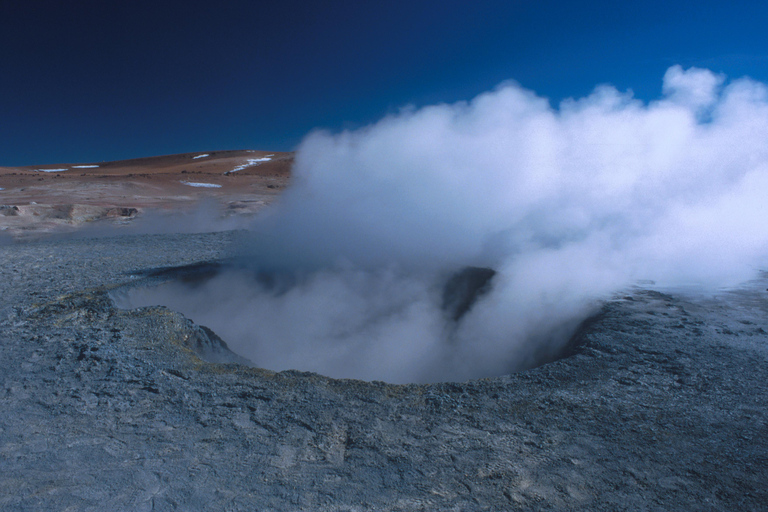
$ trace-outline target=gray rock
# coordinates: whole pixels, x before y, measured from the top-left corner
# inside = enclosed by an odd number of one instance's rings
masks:
[[[572,510],[764,510],[768,499],[768,390],[768,304],[765,279],[745,288],[711,297],[682,297],[636,288],[607,303],[601,314],[582,326],[567,358],[518,374],[461,383],[402,385],[334,379],[295,371],[277,373],[239,364],[214,333],[161,306],[125,311],[115,308],[108,292],[118,286],[152,281],[151,270],[220,260],[236,233],[57,240],[0,245],[0,509],[5,510]]]

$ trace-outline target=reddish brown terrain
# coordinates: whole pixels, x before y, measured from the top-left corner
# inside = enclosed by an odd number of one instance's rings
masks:
[[[213,201],[219,208],[220,217],[252,215],[272,201],[288,182],[293,157],[292,153],[238,150],[191,153],[119,161],[12,167],[0,167],[0,233],[20,237],[75,229],[85,225],[128,224],[152,211],[171,213],[190,211],[204,200]]]

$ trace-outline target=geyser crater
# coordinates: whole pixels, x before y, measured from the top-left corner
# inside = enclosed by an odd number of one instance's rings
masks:
[[[264,270],[215,262],[205,262],[187,266],[158,269],[146,273],[147,280],[111,292],[111,297],[117,306],[124,309],[148,306],[164,306],[181,313],[221,338],[234,353],[251,361],[254,366],[275,371],[291,370],[310,371],[330,377],[399,383],[422,383],[464,380],[502,375],[534,367],[561,358],[571,347],[570,338],[580,320],[569,319],[537,332],[522,345],[511,332],[504,346],[492,343],[485,346],[472,330],[473,314],[485,303],[493,300],[493,288],[499,273],[490,268],[468,266],[450,271],[418,272],[399,272],[395,269],[363,270],[343,267],[310,271]]]

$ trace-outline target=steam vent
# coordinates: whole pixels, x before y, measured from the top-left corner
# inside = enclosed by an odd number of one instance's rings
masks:
[[[0,418],[0,505],[3,510],[99,509],[122,510],[298,509],[311,510],[482,510],[643,509],[651,502],[666,510],[759,510],[768,499],[763,468],[768,457],[766,422],[766,278],[717,294],[694,297],[633,287],[604,302],[595,316],[573,331],[578,341],[567,356],[529,370],[474,380],[401,385],[334,378],[294,370],[275,372],[245,363],[225,347],[218,335],[165,306],[118,309],[110,295],[177,282],[200,289],[223,274],[224,249],[236,239],[236,231],[210,234],[153,235],[53,240],[0,246],[2,318]],[[476,305],[492,296],[498,275],[478,267],[446,276],[431,292],[445,323],[466,321]]]
[[[434,315],[439,322],[439,337],[410,373],[402,370],[413,363],[407,359],[419,352],[403,350],[400,342],[393,343],[396,353],[386,359],[366,360],[371,350],[380,350],[392,343],[390,339],[376,337],[382,323],[395,322],[401,329],[397,332],[408,342],[417,346],[421,340],[408,340],[409,332],[422,332],[418,319],[404,319],[403,306],[411,308],[412,303],[401,304],[398,296],[386,297],[377,289],[374,300],[385,307],[366,307],[360,318],[353,322],[357,330],[354,337],[347,335],[348,329],[338,325],[335,316],[340,313],[350,316],[357,314],[352,307],[348,311],[334,304],[326,308],[329,292],[338,298],[340,288],[326,284],[320,293],[303,293],[302,288],[314,288],[318,279],[313,276],[307,277],[296,271],[270,272],[247,270],[231,262],[206,262],[180,267],[151,269],[143,273],[145,279],[128,287],[114,290],[109,294],[119,308],[126,309],[156,305],[166,306],[196,321],[221,351],[210,352],[209,342],[198,355],[213,362],[226,362],[224,354],[228,354],[232,362],[279,371],[292,369],[307,370],[336,378],[354,378],[407,384],[411,383],[451,381],[490,376],[482,366],[473,369],[474,376],[464,366],[454,368],[458,341],[455,332],[461,328],[461,320],[491,289],[495,271],[489,268],[466,267],[454,272],[436,274],[432,288],[440,292],[432,294]],[[278,315],[259,316],[261,309],[284,308],[288,297],[299,294],[301,310],[293,320],[300,322],[305,310],[314,308],[330,317],[321,320],[333,323],[333,331],[342,331],[344,335],[332,333],[312,340],[312,346],[303,345],[301,339],[289,339],[295,332],[279,330],[294,323]],[[571,321],[562,338],[544,344],[534,337],[529,340],[536,350],[528,351],[525,358],[510,356],[498,374],[505,374],[552,361],[573,348],[579,338],[572,338],[577,322]],[[360,301],[368,300],[366,296],[355,296]],[[222,340],[214,332],[226,333]],[[305,350],[315,353],[308,357]],[[500,352],[495,359],[505,357]],[[372,347],[373,343],[386,346]]]

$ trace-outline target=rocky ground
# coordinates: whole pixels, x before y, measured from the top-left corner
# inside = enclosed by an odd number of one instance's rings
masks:
[[[766,277],[732,292],[694,298],[637,288],[620,294],[578,332],[579,343],[570,356],[523,373],[469,382],[426,385],[397,385],[333,379],[297,372],[275,373],[238,365],[208,362],[232,359],[215,335],[163,307],[118,311],[107,294],[114,287],[152,282],[152,270],[224,258],[236,232],[204,234],[124,236],[7,243],[0,247],[0,496],[0,509],[9,511],[46,510],[350,510],[765,510],[768,499],[768,295]]]

